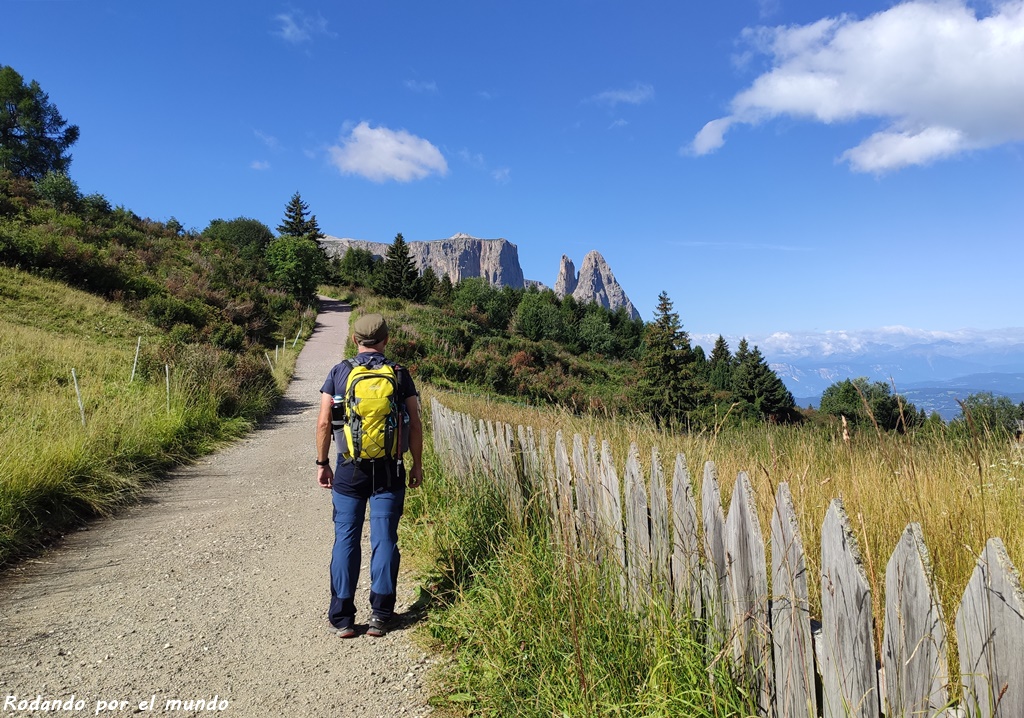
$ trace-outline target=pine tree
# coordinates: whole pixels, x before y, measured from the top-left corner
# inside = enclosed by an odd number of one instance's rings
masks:
[[[645,327],[645,348],[641,359],[636,394],[639,405],[653,416],[660,425],[663,420],[681,420],[685,418],[686,412],[696,406],[699,396],[699,387],[695,375],[695,356],[690,344],[688,335],[683,329],[679,318],[667,293],[663,292],[659,295],[654,321]]]
[[[454,287],[449,275],[446,272],[442,277],[435,290],[434,297],[441,306],[447,306],[452,300],[454,293]]]
[[[775,420],[786,420],[791,419],[795,405],[792,395],[781,380],[769,366],[757,346],[750,350],[744,338],[740,343],[734,362],[734,370],[732,374],[732,388],[738,398],[748,403],[758,415]]]
[[[418,272],[402,234],[398,232],[393,243],[388,249],[380,272],[376,277],[375,290],[380,294],[386,297],[393,298],[416,299]]]
[[[713,348],[709,361],[709,383],[712,390],[717,391],[729,391],[731,387],[731,377],[733,360],[728,345],[723,336],[719,335]]]
[[[286,206],[284,219],[280,225],[276,228],[279,234],[283,236],[305,237],[307,232],[308,224],[306,217],[310,206],[301,199],[300,193],[296,192]]]

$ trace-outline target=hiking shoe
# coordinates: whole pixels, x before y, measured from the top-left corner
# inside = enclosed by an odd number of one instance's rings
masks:
[[[356,635],[356,631],[354,626],[351,622],[341,626],[336,626],[330,623],[330,628],[329,630],[337,636],[343,638],[354,638]]]
[[[386,621],[380,617],[372,616],[369,620],[366,635],[373,637],[382,637],[386,635],[387,631]]]

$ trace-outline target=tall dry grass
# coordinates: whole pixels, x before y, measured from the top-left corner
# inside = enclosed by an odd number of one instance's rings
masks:
[[[207,450],[249,428],[254,418],[269,409],[291,374],[298,348],[282,353],[269,379],[259,357],[232,358],[207,346],[175,346],[168,343],[160,331],[117,306],[90,295],[7,268],[0,268],[0,557],[0,566],[86,518],[105,514],[131,500],[163,468]],[[239,377],[250,377],[251,387],[238,386]],[[141,336],[141,350],[133,379],[132,370]],[[72,371],[77,378],[82,407],[78,402]]]
[[[631,443],[637,443],[642,460],[650,462],[651,448],[657,446],[669,476],[676,452],[685,454],[699,505],[703,463],[713,460],[718,468],[725,511],[738,471],[747,471],[755,490],[762,530],[769,531],[776,487],[788,481],[798,514],[811,577],[820,575],[820,528],[830,501],[842,497],[866,561],[876,623],[876,640],[880,641],[884,618],[885,566],[908,522],[920,522],[931,556],[936,584],[950,637],[954,637],[953,623],[962,595],[986,540],[994,535],[1002,538],[1017,568],[1024,568],[1024,465],[1018,445],[981,435],[961,441],[944,432],[899,435],[860,430],[846,444],[838,428],[832,431],[817,427],[767,426],[686,435],[657,429],[650,422],[581,416],[554,409],[538,409],[480,397],[438,393],[438,399],[451,408],[480,418],[563,432],[570,438],[575,433],[609,441],[621,470]],[[820,616],[820,582],[810,581],[812,613]]]

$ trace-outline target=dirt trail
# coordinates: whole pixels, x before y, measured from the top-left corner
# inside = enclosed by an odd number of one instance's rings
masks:
[[[383,638],[341,639],[327,632],[325,614],[329,596],[328,566],[333,538],[330,495],[315,484],[313,435],[320,387],[330,367],[339,359],[348,326],[348,308],[328,299],[298,361],[295,376],[277,412],[248,437],[182,470],[148,492],[141,504],[69,537],[61,547],[8,573],[0,587],[0,715],[95,715],[98,701],[123,702],[103,715],[161,714],[210,715],[210,711],[185,710],[168,701],[216,698],[222,716],[422,716],[428,714],[424,681],[431,659],[410,642],[411,615],[399,616],[397,628]],[[21,700],[79,700],[80,709],[45,713],[11,709]],[[364,565],[357,602],[361,628],[368,617],[368,544],[364,535]],[[414,583],[403,571],[397,609],[401,614],[412,601]],[[139,704],[155,695],[154,703],[140,710]]]

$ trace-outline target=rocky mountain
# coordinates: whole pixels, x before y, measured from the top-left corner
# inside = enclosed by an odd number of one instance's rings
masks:
[[[592,250],[584,258],[580,271],[576,272],[574,263],[566,255],[562,256],[560,267],[554,290],[557,296],[562,297],[571,295],[580,303],[595,302],[607,308],[616,309],[623,306],[632,318],[639,319],[639,314],[615,278],[607,263],[599,252]]]
[[[525,284],[516,246],[504,239],[482,239],[459,233],[447,239],[428,241],[407,241],[411,256],[421,271],[430,266],[439,277],[447,274],[454,284],[465,278],[480,277],[495,285],[522,288]],[[367,250],[377,256],[383,258],[390,244],[343,238],[327,237],[321,241],[330,255],[342,255],[351,247]]]
[[[420,270],[430,266],[439,277],[447,274],[453,282],[472,277],[482,277],[493,285],[520,288],[527,286],[546,288],[542,282],[524,279],[519,259],[517,246],[504,239],[482,239],[459,233],[447,239],[407,242],[411,256]],[[595,250],[586,255],[578,274],[572,261],[563,255],[554,293],[561,298],[570,294],[580,303],[595,302],[614,310],[621,306],[635,319],[641,317],[615,278],[604,258]],[[383,259],[390,244],[329,236],[321,240],[329,255],[341,256],[351,248],[366,250]]]

